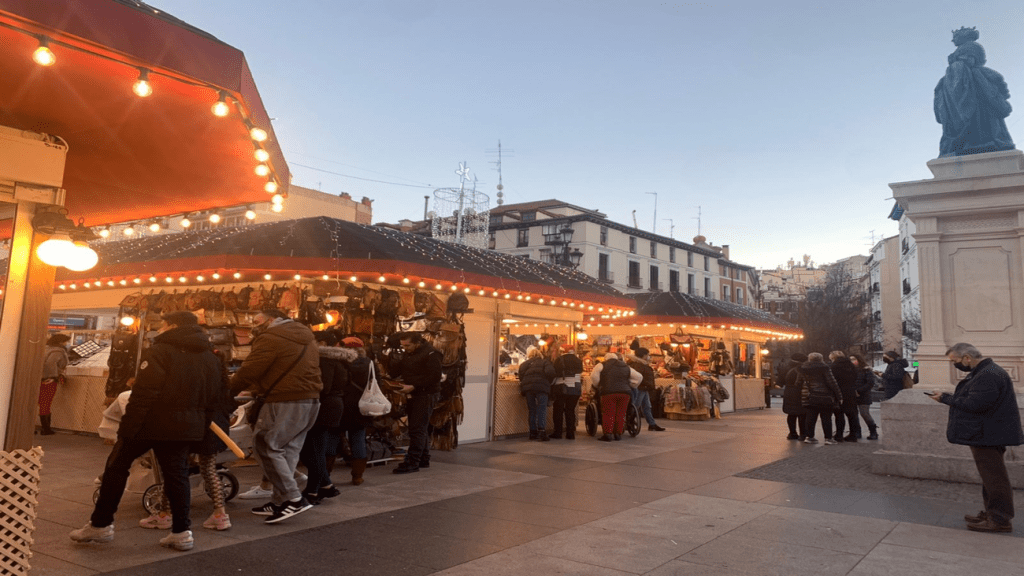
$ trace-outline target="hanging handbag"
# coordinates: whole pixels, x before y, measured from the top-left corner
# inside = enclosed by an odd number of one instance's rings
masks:
[[[266,402],[266,399],[276,386],[299,362],[305,355],[309,347],[308,343],[296,358],[285,371],[283,371],[264,393],[255,397],[250,407],[246,418],[250,427],[254,429],[258,420],[260,411]]]
[[[358,407],[361,413],[365,416],[383,416],[391,412],[391,402],[385,397],[378,384],[375,375],[375,367],[371,362],[367,385],[358,403]]]

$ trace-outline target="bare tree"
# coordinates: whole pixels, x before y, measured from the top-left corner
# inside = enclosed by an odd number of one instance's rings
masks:
[[[805,313],[799,323],[804,330],[807,349],[825,354],[833,350],[847,351],[864,342],[867,328],[863,315],[862,296],[859,282],[844,265],[838,265],[830,268],[823,285],[808,290]]]
[[[916,352],[921,341],[922,337],[921,317],[919,310],[906,310],[904,313],[902,338],[904,348],[912,354]]]

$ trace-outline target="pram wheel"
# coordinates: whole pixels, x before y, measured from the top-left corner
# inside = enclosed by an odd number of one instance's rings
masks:
[[[229,501],[237,495],[239,490],[239,482],[232,472],[222,469],[216,471],[219,484],[222,490],[225,501]],[[212,498],[213,497],[209,490],[205,490],[208,496]]]
[[[627,406],[625,420],[625,429],[632,437],[636,437],[641,432],[641,421],[639,413],[634,403],[630,402]]]
[[[588,435],[592,436],[596,435],[599,417],[597,405],[596,401],[591,400],[587,405],[585,411],[585,428]]]
[[[159,513],[162,509],[161,502],[163,495],[163,484],[155,484],[147,488],[142,497],[142,504],[147,513],[151,515]]]

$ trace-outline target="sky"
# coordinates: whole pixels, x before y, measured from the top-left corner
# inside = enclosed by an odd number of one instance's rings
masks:
[[[424,199],[437,188],[459,187],[458,164],[465,161],[494,208],[498,178],[490,151],[503,145],[502,174],[506,204],[554,198],[606,213],[614,221],[632,225],[633,211],[640,228],[690,242],[699,230],[714,245],[730,244],[732,261],[770,269],[807,254],[818,265],[869,252],[872,241],[898,234],[897,223],[886,219],[893,205],[889,183],[931,178],[925,162],[936,157],[941,129],[932,112],[933,89],[946,69],[953,28],[977,26],[991,68],[1004,75],[1012,95],[1024,90],[1024,3],[1019,0],[921,0],[664,2],[641,0],[319,0],[149,0],[150,4],[208,32],[245,53],[296,185],[373,199],[374,222],[423,219]],[[1024,100],[1010,99],[1023,110],[1006,119],[1011,135],[1024,142]]]

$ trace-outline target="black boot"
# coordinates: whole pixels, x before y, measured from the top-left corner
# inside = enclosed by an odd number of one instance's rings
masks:
[[[870,433],[868,437],[866,438],[869,440],[878,440],[879,437],[877,433],[877,427],[872,425],[869,429]]]
[[[40,418],[41,424],[41,435],[54,435],[55,433],[51,427],[51,416],[47,415],[43,416],[41,414]]]
[[[610,436],[606,433],[597,439],[600,441],[607,442],[611,442],[612,440]]]
[[[546,442],[550,440],[549,436],[547,434],[546,430],[540,430],[538,434],[538,437],[539,441]]]
[[[538,434],[536,430],[531,430],[529,433],[529,440],[535,440],[538,438]]]

